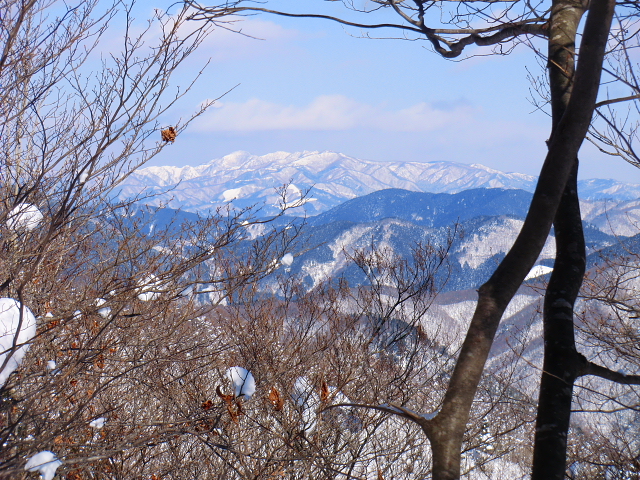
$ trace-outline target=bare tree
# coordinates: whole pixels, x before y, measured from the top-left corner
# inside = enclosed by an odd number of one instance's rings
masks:
[[[222,209],[204,217],[186,218],[178,212],[171,220],[159,221],[156,209],[140,207],[145,192],[132,201],[116,202],[110,196],[121,180],[175,140],[191,119],[162,126],[156,122],[183,94],[166,97],[172,74],[202,40],[205,30],[181,35],[185,9],[171,16],[159,14],[142,34],[135,35],[129,7],[120,12],[114,7],[96,16],[96,4],[65,6],[33,1],[8,3],[2,31],[6,33],[2,63],[2,166],[0,173],[1,293],[20,309],[17,329],[3,333],[0,371],[4,376],[0,390],[0,478],[34,477],[40,470],[36,458],[50,459],[50,467],[68,479],[193,478],[273,478],[286,472],[293,477],[360,478],[372,472],[397,479],[426,474],[431,461],[424,456],[424,438],[400,421],[390,431],[384,411],[345,406],[351,401],[412,407],[425,401],[414,396],[414,384],[440,378],[451,357],[440,355],[447,342],[421,330],[421,318],[439,287],[433,275],[444,266],[447,246],[418,245],[410,262],[389,259],[383,252],[352,252],[354,261],[370,277],[370,287],[354,290],[339,282],[307,291],[299,280],[285,275],[278,280],[268,276],[280,268],[300,232],[294,223],[277,229],[250,210]],[[97,76],[92,73],[101,41],[119,14],[125,17],[122,51],[99,61]],[[238,392],[231,373],[241,365],[256,375],[257,393]],[[34,312],[34,336],[22,340],[21,333]],[[282,213],[304,201],[288,202],[285,186],[282,191]],[[251,241],[250,228],[259,225],[263,233]],[[435,410],[439,398],[435,389],[429,400]],[[146,48],[150,36],[158,46]]]
[[[580,222],[575,185],[578,151],[592,120],[614,5],[610,0],[594,0],[589,6],[556,0],[549,6],[514,2],[494,14],[494,3],[373,2],[400,15],[401,23],[357,26],[398,28],[426,39],[441,56],[456,57],[472,45],[503,49],[536,35],[548,41],[553,125],[548,154],[527,220],[512,250],[480,291],[480,299],[463,343],[424,319],[439,288],[436,273],[445,267],[447,246],[418,245],[410,262],[375,249],[348,253],[369,282],[357,290],[338,280],[307,291],[299,279],[289,277],[281,259],[297,239],[297,228],[270,229],[250,242],[247,228],[262,222],[250,211],[221,210],[210,216],[155,225],[154,213],[131,202],[113,203],[108,196],[124,177],[178,137],[189,120],[161,126],[155,122],[181,95],[164,98],[173,72],[204,37],[201,30],[181,36],[180,27],[191,12],[185,10],[153,19],[161,33],[156,48],[144,47],[153,27],[134,37],[129,9],[93,14],[97,6],[88,2],[62,8],[35,1],[6,4],[8,15],[2,17],[3,46],[0,67],[2,106],[0,209],[2,244],[0,291],[19,305],[18,333],[32,310],[38,318],[36,333],[20,368],[7,378],[0,391],[0,476],[15,478],[23,471],[26,458],[47,449],[64,461],[62,468],[68,478],[212,478],[274,478],[287,475],[293,478],[422,478],[458,478],[462,469],[483,471],[491,459],[532,453],[516,449],[509,440],[528,428],[532,402],[516,390],[518,346],[491,380],[482,382],[486,361],[503,312],[536,259],[554,220],[558,234],[558,261],[547,299],[545,336],[561,340],[558,353],[550,349],[543,382],[563,377],[563,382],[542,389],[539,423],[546,425],[542,405],[581,374],[614,375],[613,371],[590,362],[590,370],[575,370],[575,360],[582,358],[573,347],[573,304],[582,279]],[[536,440],[536,451],[557,453],[542,474],[552,478],[564,469],[571,391],[558,411],[566,421]],[[126,29],[122,51],[101,62],[99,76],[89,76],[94,52],[113,17],[124,13]],[[230,3],[202,9],[192,17],[226,27],[225,15],[269,10]],[[17,332],[2,357],[2,372],[26,347]],[[436,10],[450,13],[451,28],[428,28],[425,21]],[[579,21],[589,7],[577,67],[574,71]],[[248,375],[238,384],[238,372],[252,372],[256,391],[244,390]],[[418,423],[432,446],[429,455],[425,439],[401,419]],[[476,19],[487,18],[490,26],[473,28]],[[283,210],[293,207],[283,198]]]
[[[578,151],[588,131],[595,108],[616,102],[596,104],[606,48],[612,32],[611,23],[617,5],[612,1],[579,2],[559,0],[534,4],[523,2],[442,2],[376,0],[369,3],[370,9],[356,2],[344,1],[346,7],[359,13],[388,9],[394,13],[397,23],[370,24],[322,15],[290,13],[235,1],[233,12],[239,15],[260,12],[297,17],[318,17],[369,30],[390,28],[402,31],[409,37],[427,40],[435,52],[446,58],[457,58],[472,46],[492,47],[494,53],[507,53],[519,42],[536,46],[535,37],[545,40],[548,52],[539,53],[547,60],[552,121],[549,149],[531,205],[520,235],[512,248],[490,279],[479,290],[478,306],[472,319],[440,412],[431,419],[406,416],[420,425],[429,439],[434,453],[434,479],[458,478],[460,474],[460,453],[467,422],[487,358],[502,314],[540,252],[553,223],[557,232],[557,261],[547,297],[545,312],[546,360],[542,383],[534,465],[534,478],[560,478],[564,475],[566,439],[572,394],[564,387],[567,382],[572,385],[579,373],[577,360],[579,356],[573,347],[573,305],[579,290],[584,270],[584,250],[576,185]],[[197,11],[192,18],[206,21],[215,16],[217,9],[190,2]],[[618,16],[634,17],[634,5],[620,4]],[[587,18],[581,37],[580,49],[576,50],[580,21],[586,12]],[[560,406],[555,398],[559,391],[565,392]],[[574,60],[579,54],[580,61],[576,69]]]
[[[186,220],[179,216],[158,225],[154,209],[141,208],[134,200],[115,202],[112,194],[122,180],[172,142],[210,103],[205,104],[192,116],[163,125],[158,123],[191,86],[173,89],[172,76],[208,33],[184,30],[185,8],[171,15],[158,12],[141,31],[131,16],[132,6],[118,2],[107,8],[97,2],[59,3],[46,0],[2,2],[0,21],[0,236],[0,293],[2,297],[0,371],[0,478],[25,478],[25,462],[39,452],[59,458],[66,478],[121,478],[174,476],[178,478],[211,477],[218,468],[200,461],[224,410],[209,407],[203,392],[219,378],[220,365],[212,361],[229,348],[223,340],[215,337],[205,315],[218,305],[233,301],[236,291],[246,282],[256,282],[274,269],[273,261],[294,240],[297,230],[270,230],[249,245],[247,229],[258,222],[250,211],[221,210],[205,217]],[[113,22],[120,27],[121,47],[104,56],[99,55]]]

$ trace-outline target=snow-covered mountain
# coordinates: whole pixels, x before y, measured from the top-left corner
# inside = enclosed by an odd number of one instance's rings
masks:
[[[477,164],[470,165],[448,162],[377,162],[359,159],[341,153],[329,152],[279,152],[258,156],[239,151],[199,166],[171,167],[148,167],[137,171],[121,185],[120,197],[129,198],[142,194],[151,195],[148,203],[197,212],[213,209],[230,201],[239,208],[254,205],[266,205],[266,210],[280,201],[275,189],[289,183],[287,195],[291,201],[308,189],[312,189],[306,208],[307,215],[317,215],[345,201],[383,189],[396,188],[419,192],[454,193],[474,188],[498,188],[534,190],[536,177],[517,173],[505,173]],[[581,181],[581,189],[584,198],[597,199],[632,200],[640,197],[640,185],[631,185],[611,180],[598,180]]]
[[[311,288],[324,280],[342,275],[354,286],[365,282],[364,272],[347,259],[355,252],[376,246],[399,258],[410,258],[415,244],[429,244],[443,245],[456,229],[449,255],[449,270],[443,273],[448,278],[445,290],[475,289],[486,280],[514,242],[522,226],[531,195],[523,190],[485,189],[474,189],[454,194],[437,194],[414,192],[398,189],[387,189],[351,200],[307,220],[302,236],[300,249],[293,251],[295,261],[289,270],[302,277]],[[594,257],[603,249],[617,246],[622,249],[622,240],[585,222],[585,236],[588,254]],[[538,259],[539,270],[532,278],[549,273],[555,252],[553,232]],[[291,218],[278,220],[285,226]]]

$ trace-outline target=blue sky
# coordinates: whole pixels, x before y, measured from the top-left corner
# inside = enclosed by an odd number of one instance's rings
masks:
[[[446,61],[424,47],[426,43],[418,41],[361,39],[363,32],[323,20],[297,19],[261,15],[244,19],[238,24],[251,38],[219,29],[213,32],[185,66],[175,82],[183,83],[210,59],[209,66],[194,88],[171,114],[162,119],[170,124],[178,117],[185,116],[203,100],[216,97],[238,84],[172,145],[152,161],[153,165],[197,165],[237,150],[260,154],[276,151],[331,150],[366,159],[382,161],[450,161],[481,164],[501,170],[537,174],[544,157],[550,119],[532,105],[527,69],[536,76],[543,73],[531,50],[521,45],[511,55],[478,57],[459,62]],[[640,170],[599,153],[586,142],[581,154],[582,178],[612,178],[640,184]],[[345,13],[341,3],[329,3],[316,0],[274,0],[268,5],[301,10],[322,7],[328,12]]]

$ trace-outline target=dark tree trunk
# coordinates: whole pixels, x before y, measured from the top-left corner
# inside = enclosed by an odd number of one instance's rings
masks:
[[[543,316],[544,330],[544,358],[537,414],[532,471],[532,480],[552,480],[564,478],[566,467],[566,453],[574,383],[581,370],[582,360],[575,347],[573,315],[575,302],[583,280],[586,261],[585,245],[577,190],[578,160],[576,159],[572,173],[564,192],[554,222],[556,238],[556,258],[552,275],[545,296]],[[553,5],[550,23],[549,58],[549,75],[553,118],[552,137],[568,105],[572,91],[575,66],[575,41],[579,22],[587,5],[575,0],[556,0]]]
[[[615,4],[615,0],[592,0],[580,48],[581,55],[565,111],[555,127],[549,143],[549,149],[524,225],[513,246],[487,283],[480,287],[478,303],[448,387],[440,413],[433,420],[421,424],[433,447],[433,480],[459,479],[462,441],[472,404],[501,316],[534,263],[543,247],[575,165],[579,149],[587,133],[591,121],[599,87],[601,70]]]
[[[564,478],[566,466],[566,448],[570,421],[573,385],[582,368],[581,357],[576,350],[574,338],[573,307],[581,286],[585,268],[585,246],[577,192],[577,183],[578,161],[575,165],[554,222],[556,238],[556,259],[553,272],[545,295],[543,319],[544,323],[544,360],[537,414],[532,472],[532,480],[552,480]]]

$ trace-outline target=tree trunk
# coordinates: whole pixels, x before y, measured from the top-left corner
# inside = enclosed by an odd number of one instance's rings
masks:
[[[573,309],[584,275],[586,260],[585,246],[577,188],[578,162],[576,158],[574,169],[564,192],[554,223],[556,238],[556,258],[552,275],[546,292],[543,315],[545,348],[537,414],[532,471],[532,480],[563,479],[566,468],[566,451],[574,383],[580,368],[580,358],[575,347],[573,316]],[[579,1],[556,0],[553,5],[550,23],[549,58],[548,62],[553,121],[552,136],[556,126],[564,114],[570,99],[575,68],[575,42],[578,26],[586,6]]]
[[[448,387],[440,413],[431,421],[422,426],[433,447],[433,480],[453,480],[459,478],[460,472],[462,441],[474,397],[502,314],[536,260],[544,245],[575,163],[579,149],[587,133],[597,96],[604,54],[615,4],[614,0],[593,0],[590,8],[580,49],[581,58],[576,73],[572,91],[565,111],[553,132],[548,151],[532,201],[522,229],[513,246],[487,283],[480,287],[478,303]]]
[[[585,246],[577,192],[577,183],[578,161],[575,165],[554,222],[556,238],[556,259],[553,272],[545,295],[543,319],[544,323],[544,359],[537,414],[532,471],[532,480],[552,480],[564,478],[566,466],[566,451],[571,411],[573,385],[581,369],[581,357],[576,350],[574,338],[573,307],[581,286],[586,264]]]

